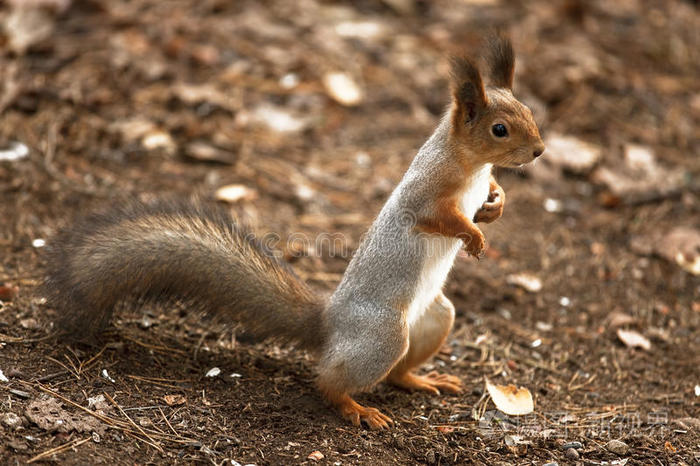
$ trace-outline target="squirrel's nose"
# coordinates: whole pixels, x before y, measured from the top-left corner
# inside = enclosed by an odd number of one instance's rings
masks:
[[[533,155],[535,159],[536,158],[540,156],[544,151],[544,147],[539,147],[533,151]]]

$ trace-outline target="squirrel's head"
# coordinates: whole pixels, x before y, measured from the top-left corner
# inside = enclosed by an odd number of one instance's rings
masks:
[[[510,41],[503,37],[495,36],[489,40],[485,58],[491,80],[490,85],[485,88],[478,68],[473,61],[465,57],[451,58],[452,82],[451,135],[469,163],[475,161],[507,167],[516,167],[532,161],[543,153],[545,147],[530,109],[515,98],[512,92],[514,72],[514,54]]]

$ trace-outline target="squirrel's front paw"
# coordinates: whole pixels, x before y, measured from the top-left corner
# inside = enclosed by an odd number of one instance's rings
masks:
[[[470,234],[466,234],[461,238],[465,244],[464,249],[471,255],[477,258],[482,257],[486,246],[485,238],[479,230]]]
[[[474,222],[479,223],[490,223],[500,218],[503,212],[504,204],[504,196],[501,195],[502,190],[496,190],[490,192],[488,199],[475,214],[474,218]]]

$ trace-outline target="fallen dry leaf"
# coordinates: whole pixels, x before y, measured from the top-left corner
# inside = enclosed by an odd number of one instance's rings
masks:
[[[31,5],[21,3],[12,8],[10,14],[5,17],[2,25],[7,35],[8,48],[21,56],[30,48],[34,45],[50,37],[54,29],[55,15],[50,10]]]
[[[13,161],[20,160],[27,157],[29,154],[29,148],[25,144],[18,142],[10,142],[7,147],[0,148],[0,161]]]
[[[633,330],[618,329],[617,334],[618,338],[628,347],[632,348],[639,347],[647,351],[651,349],[651,342],[645,337],[638,332]]]
[[[435,429],[444,434],[452,433],[455,430],[454,427],[448,426],[439,426]]]
[[[182,405],[186,403],[186,399],[183,395],[179,394],[173,394],[171,395],[165,395],[163,398],[167,405],[170,406],[178,406]]]
[[[234,203],[245,200],[251,200],[257,198],[257,191],[241,184],[233,184],[219,187],[215,193],[215,199],[223,202]]]
[[[693,228],[683,226],[679,226],[667,231],[657,231],[650,234],[639,235],[632,238],[630,242],[630,248],[636,253],[642,255],[657,255],[671,262],[676,264],[692,275],[700,275],[700,231]]]
[[[319,461],[325,457],[320,451],[314,451],[310,453],[307,458],[308,459],[315,461]]]
[[[512,384],[506,385],[497,385],[493,384],[486,378],[486,388],[494,403],[499,410],[507,414],[516,416],[530,414],[534,409],[534,403],[532,395],[528,389],[524,387],[519,388]]]
[[[519,273],[517,274],[511,274],[506,277],[506,283],[514,286],[518,286],[524,289],[529,292],[534,293],[539,292],[542,288],[542,283],[540,279],[534,275],[527,273]]]
[[[621,203],[632,205],[664,198],[680,192],[686,184],[686,173],[684,169],[677,167],[667,168],[658,164],[651,149],[642,146],[628,145],[625,149],[625,157],[623,162],[613,166],[599,166],[590,178],[595,183],[605,186],[608,190],[602,194],[601,199],[606,206],[613,207]]]
[[[332,72],[324,75],[322,81],[325,88],[329,96],[339,103],[346,106],[354,106],[359,104],[363,99],[363,92],[355,82],[348,74],[340,72]]]
[[[532,444],[532,442],[528,440],[523,440],[521,436],[517,435],[506,435],[504,438],[504,442],[509,450],[514,454],[520,456],[524,456],[527,452],[528,446]]]
[[[303,117],[291,112],[285,108],[265,103],[258,106],[248,115],[249,120],[253,123],[264,126],[273,131],[281,133],[289,133],[302,131],[308,127],[311,123],[309,118]]]
[[[637,320],[632,316],[623,312],[613,311],[608,317],[608,324],[609,328],[613,329],[634,323]]]
[[[657,253],[671,261],[673,261],[682,268],[693,275],[700,275],[700,233],[698,230],[684,227],[677,227],[670,231],[665,237],[663,241],[663,247],[658,247]]]
[[[186,146],[184,153],[185,156],[198,161],[209,162],[214,162],[231,165],[236,161],[236,154],[228,150],[225,150],[202,141],[194,141]]]
[[[577,174],[585,174],[589,173],[601,157],[601,149],[597,146],[588,143],[571,136],[560,135],[555,133],[548,136],[545,142],[546,150],[546,162],[553,165],[557,166],[562,170]]]
[[[43,430],[50,432],[61,432],[65,433],[73,431],[80,432],[96,432],[103,434],[106,430],[106,425],[94,417],[86,416],[79,413],[71,413],[65,410],[55,398],[51,398],[44,400],[38,400],[30,402],[25,412],[25,416],[32,422]]]
[[[17,295],[20,289],[16,286],[0,285],[0,301],[12,301]]]

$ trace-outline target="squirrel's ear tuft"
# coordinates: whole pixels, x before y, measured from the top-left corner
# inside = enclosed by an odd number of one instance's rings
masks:
[[[462,122],[470,122],[477,118],[478,114],[485,108],[488,103],[481,76],[477,67],[469,58],[463,57],[453,57],[450,59],[451,69],[452,93],[457,112],[461,115]]]
[[[514,76],[514,66],[515,60],[512,45],[509,39],[501,34],[494,34],[488,39],[487,46],[486,61],[489,67],[489,72],[493,85],[503,88],[512,89]]]

